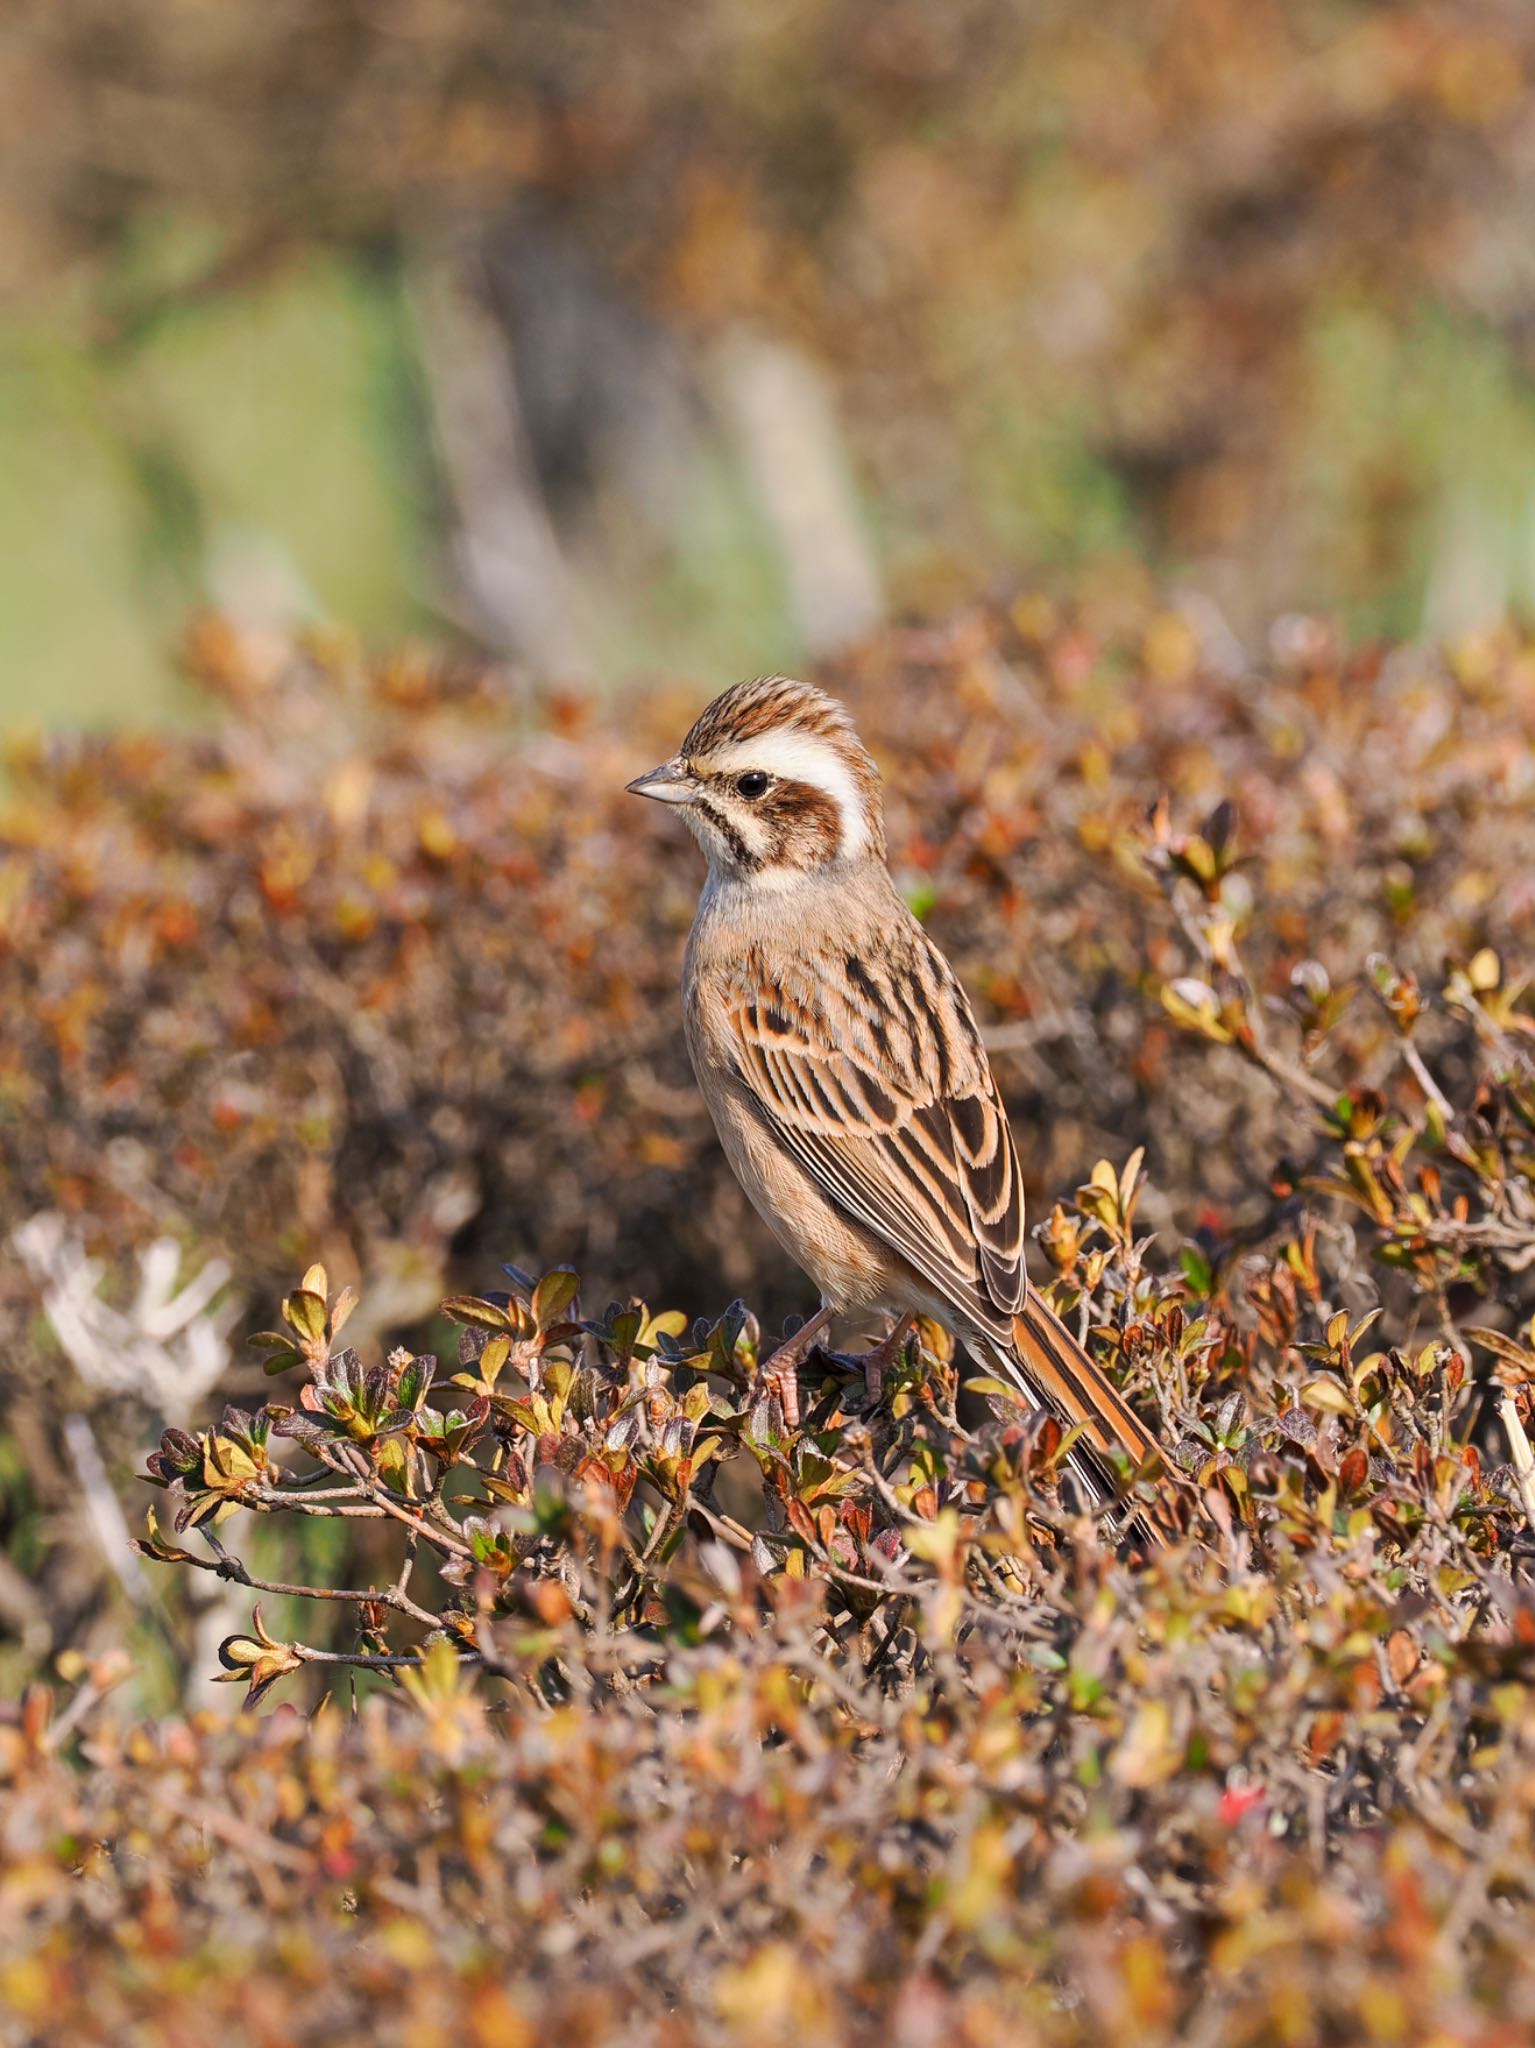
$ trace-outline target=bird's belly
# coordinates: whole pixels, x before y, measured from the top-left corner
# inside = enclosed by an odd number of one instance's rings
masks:
[[[889,1252],[872,1233],[846,1217],[829,1202],[806,1171],[776,1146],[747,1106],[730,1094],[709,1104],[723,1148],[748,1198],[785,1250],[813,1280],[827,1304],[839,1310],[900,1307],[901,1280]]]

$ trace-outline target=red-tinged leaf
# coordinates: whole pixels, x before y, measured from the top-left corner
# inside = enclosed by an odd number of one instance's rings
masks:
[[[1398,1685],[1405,1685],[1416,1670],[1420,1661],[1420,1651],[1410,1635],[1404,1630],[1398,1629],[1387,1638],[1386,1649],[1387,1662],[1393,1678]]]
[[[1364,1450],[1356,1446],[1341,1459],[1338,1469],[1338,1483],[1341,1491],[1346,1494],[1356,1493],[1366,1482],[1369,1475],[1369,1460]]]
[[[1345,1715],[1338,1710],[1326,1710],[1313,1716],[1307,1739],[1307,1754],[1313,1766],[1319,1765],[1329,1757],[1341,1738],[1345,1727]]]
[[[1378,1706],[1384,1695],[1384,1685],[1378,1664],[1373,1655],[1363,1659],[1356,1665],[1350,1680],[1349,1689],[1350,1700],[1356,1711],[1367,1712]]]
[[[1221,1826],[1234,1829],[1249,1813],[1261,1810],[1266,1803],[1267,1793],[1261,1785],[1228,1786],[1222,1793],[1218,1809],[1218,1816]]]

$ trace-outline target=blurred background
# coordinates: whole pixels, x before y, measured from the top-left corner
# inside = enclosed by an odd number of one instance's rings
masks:
[[[712,681],[806,658],[909,610],[948,609],[1021,572],[1066,594],[1154,577],[1192,592],[1243,643],[1278,613],[1319,608],[1361,632],[1456,632],[1535,596],[1535,20],[1526,0],[954,0],[522,0],[12,0],[0,40],[0,719],[76,723],[191,715],[172,657],[189,608],[208,602],[257,627],[338,618],[377,642],[422,632],[580,683],[662,672]]]
[[[1169,1024],[1166,985],[1207,968],[1145,863],[1146,806],[1162,790],[1182,831],[1234,799],[1255,986],[1306,1054],[1376,948],[1437,987],[1445,961],[1529,956],[1535,568],[1535,16],[1528,0],[776,0],[11,0],[0,21],[0,1378],[0,1690],[69,1643],[133,1640],[151,1704],[199,1689],[246,1598],[213,1579],[201,1604],[127,1549],[147,1502],[137,1473],[160,1432],[275,1393],[242,1342],[314,1259],[364,1296],[348,1341],[453,1350],[441,1296],[570,1261],[591,1292],[715,1314],[740,1292],[774,1325],[805,1297],[726,1171],[678,1045],[676,966],[699,886],[695,848],[621,790],[735,676],[804,663],[849,697],[887,775],[896,879],[974,991],[1015,1121],[1035,1218],[1103,1156],[1148,1148],[1147,1222],[1211,1272],[1240,1260],[1272,1222],[1275,1166],[1317,1137],[1264,1077]],[[258,1528],[249,1555],[278,1579],[371,1568],[365,1534],[342,1554],[316,1522],[297,1540]],[[1360,1002],[1328,1081],[1374,1073],[1394,1026]],[[1440,1072],[1468,1075],[1473,1053],[1446,1029]]]

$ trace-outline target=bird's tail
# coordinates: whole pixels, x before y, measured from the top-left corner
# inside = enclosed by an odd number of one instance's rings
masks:
[[[1072,1333],[1031,1289],[1020,1313],[1012,1321],[1011,1344],[993,1343],[992,1360],[1027,1394],[1049,1410],[1066,1429],[1082,1426],[1070,1456],[1070,1467],[1095,1507],[1112,1503],[1123,1496],[1122,1460],[1135,1472],[1155,1458],[1166,1464],[1162,1445]],[[1169,1501],[1163,1509],[1136,1498],[1127,1521],[1159,1544],[1173,1540],[1179,1532]]]

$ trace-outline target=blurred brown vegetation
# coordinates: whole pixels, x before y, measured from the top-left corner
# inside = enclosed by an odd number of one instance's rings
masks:
[[[1519,1],[1121,0],[1096,8],[878,0],[675,9],[413,0],[233,11],[166,0],[59,0],[12,9],[0,59],[13,143],[0,170],[0,245],[30,359],[83,392],[138,495],[139,598],[165,621],[164,588],[272,601],[255,524],[287,559],[288,605],[323,607],[340,571],[304,526],[296,501],[325,487],[289,450],[289,519],[276,476],[253,498],[187,441],[176,394],[251,366],[197,357],[198,320],[232,310],[254,330],[285,280],[301,295],[318,251],[393,282],[363,313],[392,452],[354,493],[397,496],[413,604],[550,674],[624,673],[829,646],[879,613],[882,589],[932,615],[1023,565],[1134,585],[1144,565],[1191,580],[1245,638],[1290,607],[1337,608],[1371,629],[1457,631],[1533,597],[1531,509],[1535,26]],[[759,431],[764,408],[818,479],[791,503]],[[309,358],[286,361],[276,332],[266,373],[303,410]],[[235,403],[281,428],[270,391],[239,384]],[[209,440],[220,408],[198,400],[192,414]]]
[[[192,735],[55,741],[14,750],[2,845],[5,1223],[26,1254],[6,1275],[7,1654],[11,1673],[45,1672],[0,1729],[3,1860],[22,1909],[0,1943],[0,1985],[25,2039],[169,2039],[213,2013],[232,2039],[677,2039],[1096,2040],[1511,2039],[1526,2025],[1532,1872],[1528,1429],[1535,1350],[1535,1022],[1529,1003],[1535,643],[1511,627],[1435,648],[1342,645],[1321,624],[1286,621],[1260,671],[1177,606],[1067,608],[1031,595],[872,639],[830,669],[887,772],[895,871],[975,992],[1027,1162],[1042,1279],[1161,1433],[1189,1532],[1175,1555],[1136,1567],[1056,1494],[1061,1435],[1009,1406],[962,1424],[950,1347],[926,1327],[871,1398],[857,1353],[811,1351],[793,1424],[765,1367],[784,1309],[809,1303],[745,1213],[697,1107],[677,1039],[675,978],[699,877],[693,848],[620,791],[697,707],[681,689],[615,710],[409,651],[373,660],[334,634],[292,642],[202,621],[188,651],[211,714]],[[322,1717],[221,1725],[195,1688],[219,1663],[255,1697],[336,1688]],[[135,1558],[120,1547],[146,1496],[131,1473],[157,1438],[158,1511]],[[229,1318],[266,1323],[286,1287],[280,1330],[231,1363]],[[137,1719],[186,1685],[191,1718]]]
[[[211,619],[192,635],[191,668],[218,709],[211,727],[187,736],[57,739],[13,750],[5,832],[5,1223],[60,1207],[106,1249],[170,1228],[238,1257],[247,1285],[273,1287],[308,1253],[374,1292],[386,1275],[421,1315],[454,1272],[572,1259],[599,1289],[646,1283],[693,1296],[767,1285],[774,1310],[797,1300],[722,1163],[679,1044],[675,979],[700,875],[692,843],[623,795],[622,782],[677,738],[697,700],[677,690],[608,710],[409,653],[372,660],[334,636],[293,644],[238,635]],[[886,773],[893,867],[979,1001],[1034,1193],[1062,1186],[1103,1151],[1147,1145],[1166,1203],[1155,1220],[1230,1238],[1262,1216],[1272,1169],[1317,1141],[1256,1058],[1226,1060],[1220,1087],[1159,991],[1194,975],[1211,988],[1213,1034],[1247,1038],[1230,1004],[1320,1099],[1389,1065],[1399,1036],[1366,971],[1376,952],[1430,988],[1485,950],[1517,962],[1535,916],[1530,740],[1535,664],[1517,632],[1480,635],[1445,651],[1340,647],[1322,626],[1295,622],[1260,672],[1234,666],[1176,609],[1059,614],[1047,599],[1030,597],[935,628],[890,632],[822,674],[850,702]],[[1423,1019],[1423,1040],[1454,1086],[1476,1052],[1473,1024],[1450,1011]],[[1212,908],[1174,847],[1228,801]]]

